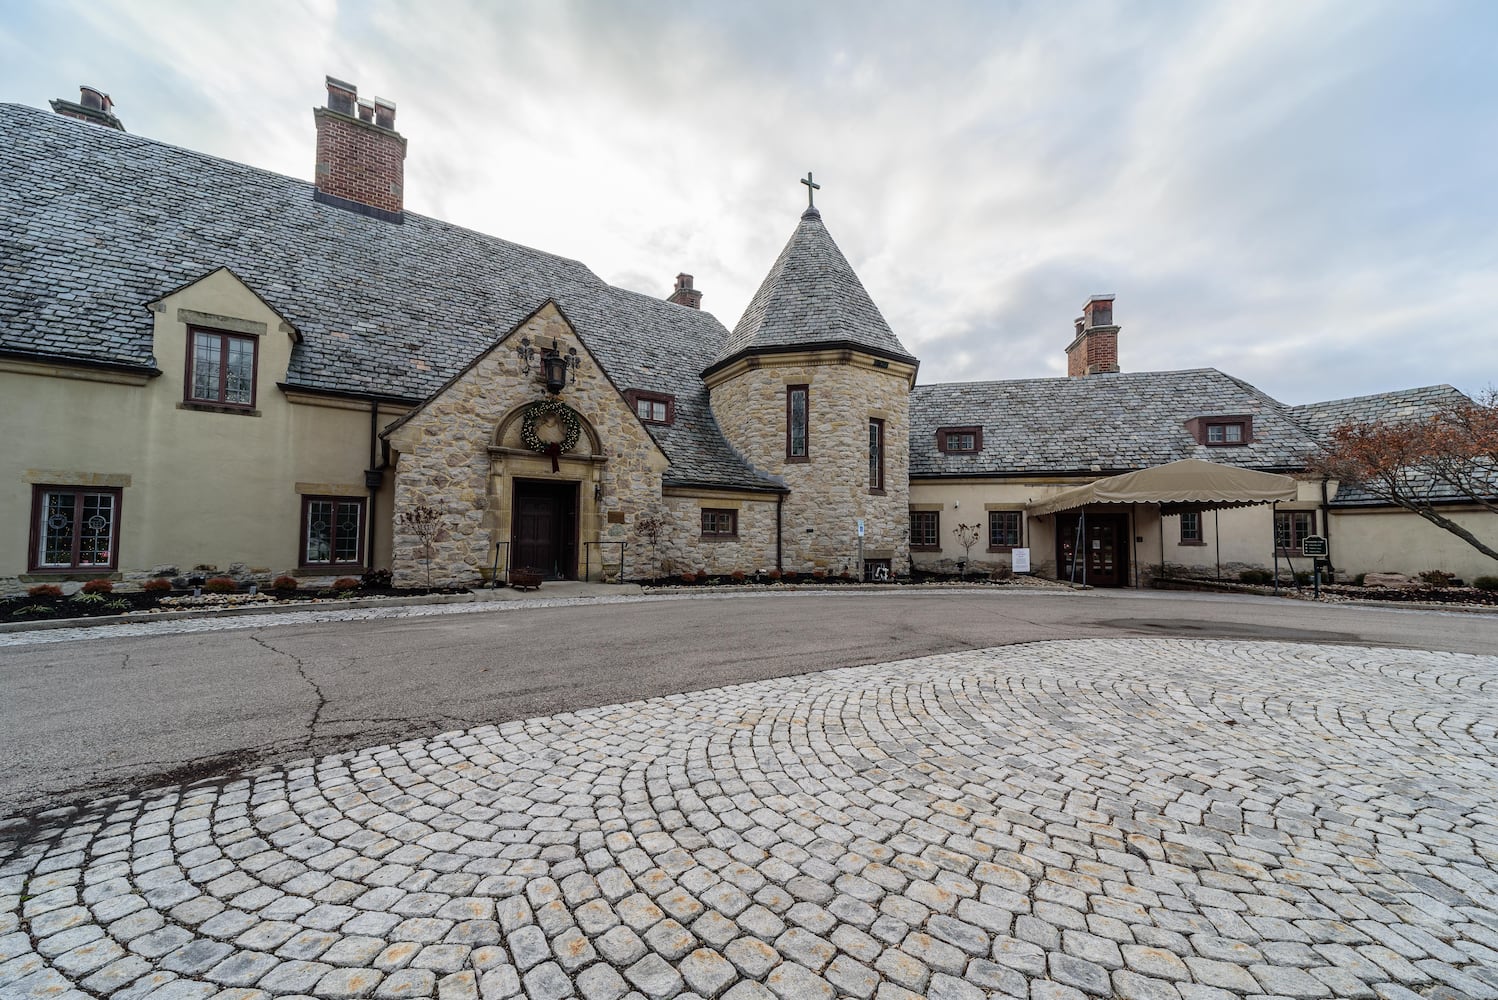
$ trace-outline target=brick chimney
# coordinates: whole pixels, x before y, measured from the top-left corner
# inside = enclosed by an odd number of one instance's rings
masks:
[[[120,120],[112,112],[113,102],[109,95],[95,88],[84,85],[80,87],[80,97],[77,103],[61,99],[54,99],[50,103],[54,111],[60,115],[101,125],[123,131],[125,130]]]
[[[677,275],[675,288],[672,295],[667,298],[669,302],[695,309],[699,309],[703,292],[693,289],[693,275],[682,273]]]
[[[395,103],[384,99],[359,99],[356,86],[327,76],[327,107],[314,109],[317,138],[314,197],[318,201],[391,222],[403,222],[403,165],[406,152],[406,139],[395,131]]]
[[[1084,315],[1075,320],[1075,338],[1067,348],[1068,376],[1075,377],[1105,372],[1119,372],[1117,340],[1119,327],[1113,323],[1113,310],[1114,294],[1092,296],[1084,307]]]

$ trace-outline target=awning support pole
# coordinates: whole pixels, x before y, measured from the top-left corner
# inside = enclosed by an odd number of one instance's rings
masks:
[[[1221,563],[1220,530],[1219,510],[1214,509],[1214,539],[1216,551],[1216,581],[1222,582]]]

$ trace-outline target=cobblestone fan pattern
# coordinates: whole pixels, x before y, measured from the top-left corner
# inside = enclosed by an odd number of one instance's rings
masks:
[[[1498,998],[1498,658],[1325,646],[1152,639],[1048,642],[785,678],[454,733],[40,816],[0,851],[0,995],[250,999],[268,996],[502,998],[970,998],[1208,1000],[1233,996]]]

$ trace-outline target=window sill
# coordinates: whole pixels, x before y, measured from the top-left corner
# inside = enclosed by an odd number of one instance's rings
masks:
[[[874,496],[887,496],[887,491],[882,488],[870,488],[867,494]]]
[[[30,569],[16,578],[23,583],[50,582],[85,582],[96,579],[108,579],[112,581],[122,581],[124,576],[116,569],[111,567],[97,567],[92,569],[60,567]]]
[[[357,574],[361,575],[368,570],[363,564],[304,564],[298,566],[294,572],[298,575],[346,575]]]
[[[787,456],[784,461],[789,464],[808,464],[810,460],[809,456]]]
[[[176,404],[178,409],[231,414],[245,416],[260,417],[262,412],[252,407],[235,406],[208,402],[184,400]]]
[[[1207,543],[1203,540],[1180,540],[1178,543],[1179,546],[1194,547],[1204,547]]]
[[[1213,448],[1220,448],[1225,447],[1229,448],[1246,446],[1253,443],[1249,441],[1229,442],[1204,442],[1201,443],[1206,447]]]
[[[739,540],[739,536],[735,535],[712,534],[701,534],[698,539],[705,542],[735,542]]]
[[[1013,549],[1022,546],[1008,545],[995,546],[991,545],[985,550],[991,553],[1010,553]]]

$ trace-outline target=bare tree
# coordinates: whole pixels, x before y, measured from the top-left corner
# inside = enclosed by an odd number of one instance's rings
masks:
[[[966,570],[970,560],[970,550],[978,541],[981,536],[981,526],[977,524],[958,524],[954,529],[953,533],[964,550],[964,558],[961,565],[961,576],[965,580]]]
[[[1498,392],[1491,388],[1477,401],[1462,398],[1423,416],[1391,423],[1349,423],[1331,430],[1309,467],[1345,484],[1354,485],[1377,498],[1410,511],[1458,537],[1491,558],[1498,559],[1498,550],[1446,515],[1438,506],[1456,503],[1475,506],[1498,515]]]
[[[433,544],[440,527],[441,512],[422,501],[413,507],[398,513],[396,520],[401,529],[415,535],[421,545],[428,589],[432,586],[431,575],[431,562],[433,555]]]
[[[670,519],[668,513],[663,508],[653,508],[637,515],[634,519],[634,530],[636,535],[649,543],[651,550],[651,579],[656,579],[660,576],[658,553],[658,546],[661,536],[669,529]]]

